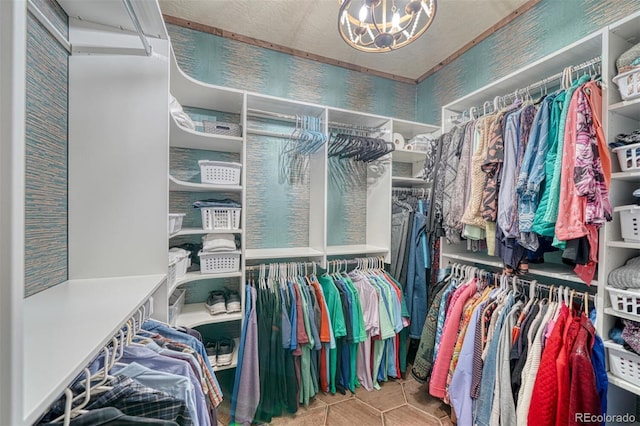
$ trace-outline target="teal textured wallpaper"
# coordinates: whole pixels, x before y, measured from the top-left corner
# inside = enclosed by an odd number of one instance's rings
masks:
[[[415,101],[416,89],[415,85],[398,82],[300,58],[213,35],[173,25],[167,25],[175,53],[181,68],[193,78],[209,83],[307,102],[411,120],[415,118]]]
[[[487,84],[513,72],[595,31],[640,9],[640,0],[543,0],[533,8],[481,42],[448,65],[418,85],[416,112],[416,120],[436,124],[441,122],[441,107]]]
[[[68,121],[68,54],[30,13],[27,19],[26,105],[25,212],[25,297],[29,296],[65,281],[68,277],[68,261],[67,242],[68,238],[67,207],[68,173],[67,169]],[[37,0],[37,6],[62,33],[67,35],[68,29],[67,15],[54,0]]]

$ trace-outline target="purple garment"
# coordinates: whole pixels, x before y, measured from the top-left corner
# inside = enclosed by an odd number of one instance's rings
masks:
[[[246,329],[246,339],[244,343],[244,350],[242,360],[242,372],[238,389],[235,416],[236,423],[241,424],[251,424],[257,409],[260,399],[260,384],[258,354],[258,339],[256,305],[255,303],[257,296],[255,288],[251,287],[251,310],[248,320],[245,325]]]
[[[196,396],[196,403],[199,410],[204,409],[206,412],[212,425],[217,425],[217,414],[215,408],[208,406],[208,398],[205,397],[202,385],[202,381],[204,378],[202,368],[194,356],[190,355],[190,354],[163,348],[158,345],[154,342],[146,344],[146,347],[159,354],[166,357],[184,361],[186,361],[191,369],[192,375],[188,377],[194,385]],[[200,413],[199,415],[200,419],[202,417]],[[193,381],[196,380],[197,384]]]

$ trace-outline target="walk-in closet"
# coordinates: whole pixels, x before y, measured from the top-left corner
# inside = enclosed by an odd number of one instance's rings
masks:
[[[640,425],[640,0],[335,0],[331,1],[7,0],[0,2],[0,340],[0,425],[282,425],[489,426]]]

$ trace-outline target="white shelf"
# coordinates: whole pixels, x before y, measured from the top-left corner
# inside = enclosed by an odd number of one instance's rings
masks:
[[[627,242],[621,241],[611,241],[607,242],[607,247],[625,248],[636,249],[640,249],[640,243]]]
[[[612,374],[612,373],[608,372],[608,376],[609,384],[612,384],[618,387],[633,393],[636,395],[640,395],[640,387],[637,386]]]
[[[390,118],[372,114],[356,112],[337,108],[329,108],[328,112],[329,122],[334,122],[359,126],[374,128],[380,128],[384,131],[388,131],[386,128],[390,122]]]
[[[234,351],[232,356],[232,360],[231,364],[223,366],[213,366],[213,368],[214,372],[226,370],[234,368],[238,365],[239,342],[239,338],[234,338]],[[211,365],[213,365],[212,360],[215,356],[209,356],[209,361]]]
[[[187,235],[194,235],[215,234],[242,234],[243,231],[241,229],[237,230],[205,230],[201,228],[182,228],[180,231],[169,235],[169,239],[170,238]]]
[[[381,254],[385,254],[389,252],[389,249],[370,245],[363,244],[361,245],[349,245],[327,246],[327,255],[331,256],[338,255],[361,254],[368,254],[372,253]]]
[[[637,171],[616,172],[611,175],[612,179],[621,180],[627,181],[640,182],[640,170],[635,170]]]
[[[199,272],[188,272],[182,279],[178,280],[173,284],[169,290],[169,294],[173,293],[174,290],[179,286],[190,282],[206,280],[227,278],[238,277],[242,276],[242,272],[235,272],[215,274],[202,274]]]
[[[639,315],[635,315],[631,313],[622,312],[614,310],[612,307],[608,307],[603,311],[608,315],[623,318],[637,322],[640,321],[640,317]]]
[[[192,328],[201,325],[226,322],[241,320],[243,317],[242,312],[238,312],[229,314],[223,313],[224,314],[211,315],[205,306],[204,302],[201,303],[185,304],[181,312],[176,321],[176,325]]]
[[[24,348],[21,353],[24,358],[24,410],[23,415],[26,424],[32,424],[94,358],[119,330],[122,326],[167,278],[165,274],[153,275],[77,280],[70,280],[28,298],[24,299],[24,328],[23,332]]]
[[[402,162],[409,163],[420,162],[424,162],[426,156],[426,152],[421,151],[401,149],[398,149],[392,152],[392,161]]]
[[[393,119],[392,122],[393,128],[393,132],[402,134],[405,138],[408,137],[412,137],[421,134],[427,134],[435,132],[440,130],[440,127],[432,125],[409,121],[397,119]]]
[[[531,275],[548,277],[560,280],[585,284],[573,271],[573,267],[567,265],[551,263],[544,263],[542,264],[529,264],[529,272],[523,276]],[[475,263],[500,268],[504,267],[503,263],[499,257],[489,256],[485,254],[477,253],[446,253],[442,252],[442,257],[463,261],[470,263]],[[597,286],[597,281],[593,280],[590,286]]]
[[[324,252],[308,247],[299,247],[295,248],[286,248],[264,249],[245,249],[245,257],[247,260],[268,259],[306,257],[320,257],[324,255]]]
[[[196,183],[188,182],[179,180],[172,176],[169,176],[169,190],[172,191],[199,192],[242,192],[242,186],[238,185],[219,185]]]
[[[219,151],[223,152],[240,153],[242,150],[243,137],[231,136],[201,132],[185,128],[179,125],[172,116],[170,120],[170,146],[172,147]]]
[[[187,75],[182,71],[177,63],[173,49],[171,49],[170,88],[171,93],[178,101],[183,106],[196,107],[216,111],[221,111],[231,113],[240,114],[243,108],[243,103],[244,93],[240,90],[231,89],[213,85],[198,81]]]
[[[635,99],[627,101],[623,101],[613,104],[609,106],[609,111],[637,120],[640,120],[640,98]]]
[[[425,185],[426,183],[422,178],[418,178],[396,177],[392,177],[392,183],[394,186],[397,185],[421,186]]]

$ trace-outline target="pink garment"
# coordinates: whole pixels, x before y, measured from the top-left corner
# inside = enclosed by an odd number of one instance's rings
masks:
[[[444,325],[438,352],[433,368],[430,383],[429,392],[433,397],[444,398],[446,393],[446,383],[450,365],[459,328],[463,309],[466,302],[476,291],[476,280],[475,278],[466,286],[457,290],[453,297],[458,296],[457,300],[452,300]]]
[[[557,219],[555,227],[555,235],[558,240],[567,241],[587,235],[584,216],[586,199],[577,195],[574,179],[574,172],[576,164],[576,145],[589,145],[589,133],[584,127],[588,127],[584,113],[584,108],[589,106],[582,90],[579,88],[574,94],[570,102],[566,122],[564,138],[560,184],[560,194]]]
[[[364,342],[359,343],[357,347],[357,376],[360,383],[366,390],[373,391],[373,383],[371,373],[371,355],[372,337],[380,334],[379,325],[379,321],[378,298],[377,293],[371,284],[363,277],[352,277],[352,281],[360,299],[367,338]]]

